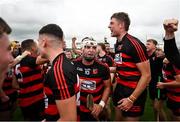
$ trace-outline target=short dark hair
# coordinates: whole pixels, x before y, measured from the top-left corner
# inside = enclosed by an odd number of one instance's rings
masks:
[[[147,42],[152,42],[155,46],[159,43],[154,39],[148,39]]]
[[[110,44],[109,42],[104,42],[105,45]]]
[[[3,32],[4,33],[10,34],[12,30],[8,24],[0,17],[0,36]]]
[[[103,49],[101,50],[106,51],[106,47],[104,43],[98,43],[98,45]]]
[[[123,12],[116,12],[118,13],[114,13],[111,17],[112,18],[110,19],[115,18],[120,21],[124,22],[125,26],[125,30],[128,31],[129,30],[130,20],[129,15],[127,13]]]
[[[60,41],[63,37],[63,31],[62,30],[58,25],[54,24],[49,24],[45,26],[40,29],[39,34],[49,34],[54,36],[60,39]]]
[[[32,48],[32,45],[33,47],[35,43],[33,39],[27,39],[23,41],[22,40],[21,47],[22,51],[29,50],[33,49]]]
[[[81,42],[82,42],[87,39],[88,40],[95,41],[94,38],[90,37],[86,37],[81,40]]]

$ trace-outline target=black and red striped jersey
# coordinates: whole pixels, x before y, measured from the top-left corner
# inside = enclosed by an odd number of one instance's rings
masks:
[[[176,75],[179,75],[180,73],[180,69],[173,65],[173,68],[176,73]]]
[[[174,68],[172,64],[168,63],[169,64],[165,64],[164,63],[162,72],[163,74],[163,78],[164,82],[169,83],[167,82],[171,82],[175,80],[175,76],[178,75]],[[166,88],[167,92],[167,97],[173,101],[178,102],[180,102],[180,88]]]
[[[38,65],[36,65],[36,57],[34,57],[30,55],[29,55],[22,59],[21,61],[16,67],[16,73],[18,81],[20,87],[18,99],[19,101],[19,105],[22,107],[26,107],[32,105],[32,104],[41,100],[44,99],[43,84],[43,79],[40,66]]]
[[[110,56],[106,54],[105,55],[101,57],[98,55],[97,58],[100,62],[107,64],[107,66],[111,67],[115,66],[114,63],[114,61],[111,56]]]
[[[13,94],[18,91],[14,88],[12,86],[13,79],[14,71],[13,69],[9,69],[7,73],[6,72],[6,77],[3,83],[3,84],[2,88],[6,95],[9,96],[12,94]]]
[[[108,66],[102,63],[97,60],[95,60],[93,64],[88,66],[83,64],[82,62],[82,58],[80,58],[74,61],[74,65],[76,66],[76,69],[78,72],[79,77],[81,86],[80,89],[80,111],[83,112],[90,112],[90,111],[86,106],[87,102],[87,98],[88,94],[90,94],[94,97],[93,98],[94,103],[99,104],[99,103],[102,98],[103,93],[104,89],[104,80],[108,80],[110,77],[110,72]]]
[[[56,104],[55,100],[62,100],[67,99],[75,95],[79,90],[78,75],[75,67],[71,61],[67,59],[64,53],[61,53],[54,59],[52,65],[47,74],[45,80],[44,85],[45,89],[45,93],[47,97],[46,102],[47,102],[45,108],[46,119],[48,120],[55,121],[60,118]]]
[[[136,88],[136,86],[141,76],[141,74],[136,65],[136,63],[144,62],[144,61],[148,60],[148,56],[147,54],[145,45],[139,40],[136,38],[128,34],[126,34],[119,43],[118,40],[115,46],[115,56],[114,60],[116,64],[117,75],[116,77],[117,83],[130,88]]]

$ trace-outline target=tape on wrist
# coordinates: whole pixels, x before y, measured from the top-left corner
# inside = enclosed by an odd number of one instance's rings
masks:
[[[99,104],[101,106],[104,108],[105,104],[105,103],[102,99]]]

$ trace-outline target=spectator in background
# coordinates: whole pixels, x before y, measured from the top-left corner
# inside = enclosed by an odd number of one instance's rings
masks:
[[[12,41],[11,44],[12,50],[12,54],[15,59],[18,55],[21,55],[21,47],[18,41]]]
[[[66,50],[65,53],[66,57],[70,60],[74,60],[73,59],[72,51],[70,50]]]
[[[82,52],[82,50],[81,49],[77,49],[76,45],[76,41],[77,39],[78,38],[74,37],[72,39],[72,48],[73,52],[79,56],[81,56]]]
[[[156,57],[161,58],[165,58],[165,54],[161,48],[156,48],[156,49],[155,53]]]
[[[163,52],[159,52],[162,50],[157,49],[157,44],[158,44],[156,40],[152,39],[148,39],[146,43],[147,52],[149,57],[151,72],[151,80],[149,84],[149,94],[151,101],[152,99],[154,113],[155,115],[155,119],[159,119],[161,121],[165,121],[167,119],[166,116],[165,112],[163,108],[164,99],[165,100],[166,100],[165,91],[163,90],[161,90],[160,98],[158,98],[158,90],[156,86],[158,82],[160,76],[162,82],[162,75],[163,59],[164,59]]]
[[[106,48],[105,51],[106,49],[106,54],[111,56],[112,58],[113,59],[114,59],[115,53],[111,51],[110,45],[107,41],[107,38],[104,38],[104,43]]]
[[[107,55],[106,50],[105,44],[101,43],[98,43],[97,48],[97,52],[98,56],[97,54],[97,59],[101,62],[107,65],[109,66],[107,67],[111,67],[114,66],[114,62],[111,56]]]
[[[110,55],[107,55],[106,48],[104,43],[98,43],[97,48],[97,59],[104,64],[105,64],[109,67],[110,71],[111,72],[111,68],[115,66],[115,65],[114,61]],[[108,118],[104,120],[110,120],[111,118],[111,112],[110,99],[111,101],[110,96],[106,105],[107,111],[107,115],[106,113],[105,118]],[[111,82],[113,85],[114,81],[113,83],[114,79],[113,81],[114,77],[114,74],[115,73],[110,73],[111,78]],[[112,87],[111,91],[113,89]]]

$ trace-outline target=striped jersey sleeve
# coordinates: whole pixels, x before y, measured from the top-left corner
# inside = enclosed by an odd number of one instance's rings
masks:
[[[137,39],[133,37],[128,35],[129,36],[127,36],[131,44],[132,48],[131,53],[132,53],[132,57],[133,57],[135,63],[138,63],[143,62],[149,59],[148,58],[148,57],[145,45]]]
[[[73,69],[69,70],[72,65],[69,64],[64,61],[64,59],[63,55],[60,55],[60,59],[59,57],[54,64],[53,69],[54,80],[55,80],[53,84],[53,89],[52,87],[53,94],[56,100],[61,100],[69,98],[73,96],[74,94],[75,96],[74,81],[78,80],[75,78],[77,78],[75,74],[74,73],[75,77],[68,78],[68,74],[72,74],[72,70]],[[67,68],[64,68],[65,67]]]

